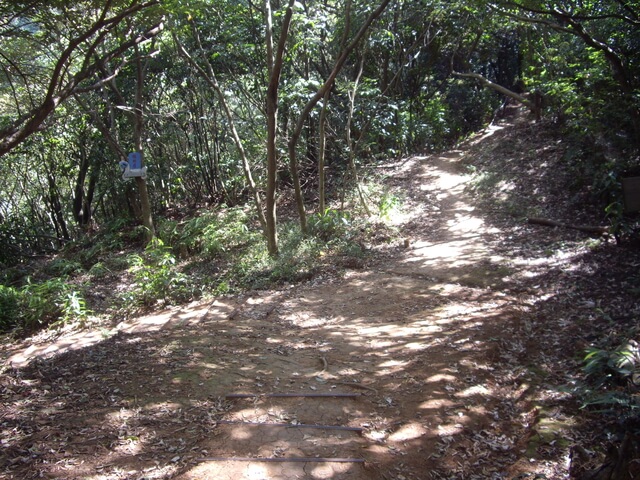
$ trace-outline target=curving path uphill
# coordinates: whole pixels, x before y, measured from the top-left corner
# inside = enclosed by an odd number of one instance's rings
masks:
[[[521,302],[503,287],[519,273],[518,266],[497,254],[493,246],[504,233],[487,224],[464,189],[470,180],[460,164],[466,152],[453,150],[445,155],[411,158],[396,167],[388,180],[406,196],[407,214],[395,220],[408,241],[381,254],[381,259],[365,269],[350,271],[340,280],[319,277],[304,285],[170,310],[119,325],[118,333],[105,340],[99,332],[85,332],[23,351],[12,351],[9,360],[17,367],[38,356],[21,374],[31,390],[31,415],[22,415],[23,449],[35,452],[30,458],[17,448],[7,453],[0,465],[12,478],[29,478],[41,472],[50,478],[135,479],[348,479],[511,478],[523,472],[536,472],[536,465],[526,456],[527,421],[515,405],[523,392],[518,385],[505,389],[503,358],[517,341],[513,336],[522,315]],[[15,396],[6,404],[10,415],[21,415]],[[232,394],[254,395],[245,398],[227,397]]]

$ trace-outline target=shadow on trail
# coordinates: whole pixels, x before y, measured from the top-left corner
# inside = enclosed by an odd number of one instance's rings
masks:
[[[475,363],[474,358],[491,356],[496,342],[481,330],[488,326],[497,333],[510,318],[508,312],[496,312],[481,303],[496,301],[491,292],[463,291],[469,303],[448,300],[455,287],[414,278],[377,273],[354,273],[345,280],[319,290],[310,287],[290,296],[266,294],[202,315],[181,314],[182,321],[153,332],[122,333],[80,350],[66,352],[47,360],[35,360],[23,369],[11,371],[3,383],[3,472],[16,478],[30,478],[43,474],[55,478],[240,478],[259,474],[267,478],[385,478],[403,475],[407,478],[421,478],[421,468],[432,468],[456,436],[470,428],[481,431],[504,400],[491,389],[491,365]],[[363,459],[365,463],[320,463],[199,462],[204,457],[333,457]],[[226,400],[224,395],[232,393],[358,393],[355,399],[317,398]],[[298,429],[297,424],[337,425],[364,428],[362,433]],[[221,420],[263,423],[289,423],[291,428],[222,424]]]
[[[411,229],[412,246],[376,269],[347,272],[343,279],[321,284],[311,283],[277,292],[256,292],[247,297],[188,307],[126,325],[110,339],[85,338],[86,345],[8,372],[1,381],[3,446],[0,467],[9,478],[128,478],[229,479],[252,478],[401,479],[508,478],[546,472],[565,461],[569,451],[561,432],[530,447],[543,409],[547,412],[568,399],[558,388],[570,364],[567,341],[581,331],[572,327],[579,316],[593,314],[593,303],[570,304],[594,270],[604,282],[606,257],[589,265],[589,252],[554,260],[545,257],[544,248],[532,248],[528,231],[490,220],[490,216],[474,210],[464,192],[467,179],[459,173],[459,152],[408,162],[398,174],[411,182],[410,194],[414,215],[401,223]],[[309,397],[319,393],[355,394],[354,398]],[[297,461],[293,458],[364,460],[339,462]],[[248,399],[225,399],[230,392],[257,395]],[[278,399],[265,395],[282,393],[306,395]],[[302,425],[343,427],[357,430],[309,428]],[[567,349],[558,359],[548,349]],[[276,459],[272,462],[245,461],[257,457]]]

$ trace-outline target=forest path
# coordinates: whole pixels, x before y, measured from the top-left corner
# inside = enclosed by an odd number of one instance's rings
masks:
[[[523,428],[512,403],[514,392],[506,391],[496,383],[501,348],[520,314],[517,300],[500,289],[517,270],[492,250],[491,244],[501,237],[501,231],[486,224],[465,190],[471,178],[462,171],[463,150],[441,155],[409,158],[388,178],[406,197],[406,215],[396,221],[411,243],[406,249],[400,246],[367,269],[349,271],[342,279],[327,280],[319,277],[306,284],[274,292],[263,292],[170,310],[119,325],[118,333],[105,340],[96,332],[87,332],[15,353],[10,359],[17,365],[40,353],[50,358],[27,366],[45,412],[29,418],[33,425],[30,441],[47,461],[30,464],[30,473],[46,470],[50,478],[295,479],[399,479],[452,478],[452,472],[490,478],[495,471],[518,473],[520,460],[513,450],[523,439]],[[251,398],[227,398],[236,393],[257,395]],[[273,394],[301,395],[275,398]],[[249,461],[257,456],[271,460]]]
[[[387,270],[400,274],[425,275],[447,283],[458,283],[470,286],[483,287],[497,286],[504,275],[500,275],[504,259],[492,251],[489,240],[494,240],[502,234],[496,227],[487,226],[465,190],[472,177],[463,173],[460,161],[465,153],[459,150],[442,155],[414,158],[394,180],[405,184],[398,187],[410,192],[411,216],[403,221],[409,225],[403,229],[411,234],[410,247],[405,255],[392,264]],[[407,180],[412,184],[407,186]]]

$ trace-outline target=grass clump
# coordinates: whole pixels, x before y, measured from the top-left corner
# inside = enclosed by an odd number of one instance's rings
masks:
[[[13,330],[28,332],[46,326],[57,327],[75,321],[81,322],[85,321],[89,314],[83,294],[73,285],[67,282],[65,278],[53,278],[37,283],[29,281],[21,288],[11,287],[0,285],[0,331],[5,332]]]
[[[348,256],[363,257],[365,253],[359,241],[360,228],[346,212],[328,210],[321,214],[317,214],[309,217],[309,234],[303,235],[297,222],[291,221],[282,224],[279,232],[280,252],[275,258],[268,255],[265,242],[260,236],[235,253],[227,278],[228,283],[239,289],[258,289],[280,284],[293,283],[306,280],[323,271],[331,270],[335,272],[341,257]]]

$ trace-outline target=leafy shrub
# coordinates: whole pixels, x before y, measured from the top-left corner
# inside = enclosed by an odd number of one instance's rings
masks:
[[[234,288],[266,288],[270,285],[301,281],[311,278],[325,268],[335,268],[337,258],[345,256],[362,256],[363,251],[357,240],[361,226],[346,213],[328,209],[323,215],[313,215],[309,217],[308,225],[310,235],[302,235],[298,222],[294,221],[281,224],[279,233],[280,245],[280,254],[276,257],[269,256],[265,242],[260,238],[256,238],[242,248],[233,252],[232,264],[225,276],[225,287]]]
[[[29,283],[21,289],[23,299],[24,309],[22,313],[22,321],[20,326],[31,329],[37,326],[52,325],[56,326],[73,321],[83,321],[89,313],[82,295],[62,278],[54,278],[41,283]]]
[[[227,209],[213,222],[204,229],[203,234],[203,253],[210,257],[214,257],[245,244],[251,243],[261,236],[255,232],[251,232],[249,228],[249,218],[246,212],[240,208]]]
[[[326,241],[345,235],[352,223],[350,216],[348,212],[334,210],[327,208],[324,212],[310,216],[308,222],[308,226],[310,233]]]
[[[84,299],[81,293],[63,279],[59,278],[54,278],[41,283],[30,283],[19,289],[0,285],[0,331],[8,331],[15,328],[29,331],[42,326],[58,326],[69,322],[85,320],[89,313]]]
[[[2,285],[0,285],[0,332],[7,331],[14,327],[19,318],[20,313],[19,312],[20,303],[21,299],[20,292],[14,288]]]
[[[611,413],[619,417],[623,417],[640,408],[640,400],[638,396],[640,389],[640,346],[634,339],[624,342],[615,348],[588,348],[584,361],[584,371],[592,387],[587,387],[583,393],[585,406],[596,406],[600,408],[606,413]]]
[[[134,275],[135,286],[125,294],[123,300],[136,305],[149,306],[159,301],[166,304],[176,301],[184,301],[190,299],[193,294],[193,289],[187,277],[176,268],[176,259],[172,252],[171,247],[167,246],[159,239],[155,237],[147,246],[143,255],[133,254],[129,257],[130,270]]]
[[[624,211],[623,201],[617,200],[607,206],[605,210],[607,218],[610,224],[610,231],[614,236],[617,243],[629,241],[637,240],[640,235],[640,222],[637,215],[636,216],[626,215]]]
[[[47,272],[55,276],[65,276],[70,275],[81,272],[83,269],[82,265],[79,262],[62,258],[57,258],[49,264],[47,268]]]
[[[393,214],[399,207],[401,203],[398,197],[386,191],[381,197],[378,203],[378,208],[380,217],[384,219],[390,219],[393,215]]]
[[[94,278],[98,278],[103,277],[109,273],[110,271],[104,263],[99,261],[92,265],[88,272],[89,275]]]
[[[182,223],[167,221],[163,222],[159,229],[159,236],[164,242],[172,247],[174,251],[189,255],[202,254],[208,258],[214,258],[242,245],[248,245],[260,237],[260,233],[250,230],[251,217],[240,207],[236,208],[223,209],[218,212],[206,213]]]
[[[610,384],[618,384],[629,379],[640,380],[640,346],[634,340],[630,340],[612,350],[593,348],[588,349],[584,361],[585,363],[584,370],[586,374],[594,379],[597,386],[604,386]]]
[[[206,213],[193,218],[191,218],[183,222],[167,220],[162,221],[158,227],[158,235],[166,244],[171,246],[175,252],[181,252],[181,254],[189,254],[200,253],[202,246],[202,237],[204,229],[215,220],[215,214],[210,213]]]

